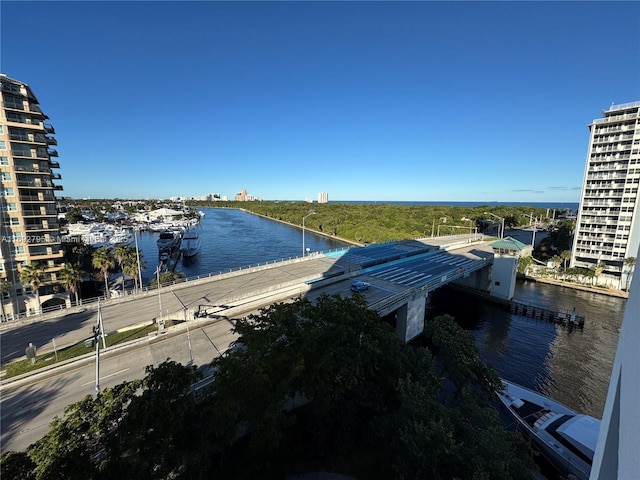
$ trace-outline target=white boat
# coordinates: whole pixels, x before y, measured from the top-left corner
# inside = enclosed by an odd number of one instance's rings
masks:
[[[131,245],[134,241],[134,237],[130,231],[125,229],[120,228],[113,231],[113,232],[109,238],[110,245],[114,247],[118,245],[123,245],[127,246]]]
[[[588,415],[580,414],[558,402],[524,387],[503,380],[504,391],[497,393],[498,397],[517,422],[520,428],[532,441],[541,453],[564,475],[583,480],[588,480],[596,447],[601,421]]]
[[[167,250],[171,251],[177,244],[179,240],[179,233],[171,230],[165,230],[161,232],[157,241],[158,251]]]
[[[190,257],[194,256],[199,252],[200,248],[200,242],[199,235],[197,231],[192,229],[193,230],[187,230],[182,239],[180,246],[180,250],[184,258],[185,257]]]

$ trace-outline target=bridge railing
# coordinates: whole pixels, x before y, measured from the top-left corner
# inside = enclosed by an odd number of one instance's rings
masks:
[[[375,310],[381,317],[397,309],[398,305],[405,303],[409,298],[413,298],[419,295],[424,295],[447,283],[455,280],[475,271],[479,270],[492,263],[492,257],[477,259],[474,263],[461,267],[457,267],[456,269],[437,277],[422,285],[410,288],[395,295],[386,298],[380,301],[371,303],[368,308]]]
[[[9,328],[14,325],[20,325],[45,320],[59,316],[63,312],[67,314],[72,314],[87,308],[96,309],[99,301],[104,305],[136,299],[148,296],[157,295],[157,286],[146,285],[139,289],[129,289],[120,291],[118,296],[112,297],[103,295],[79,300],[77,304],[72,301],[70,306],[59,304],[54,306],[41,308],[41,313],[21,313],[10,317],[6,314],[2,321],[0,328],[5,327]],[[309,255],[293,257],[232,268],[226,270],[188,277],[161,284],[159,288],[165,288],[173,286],[186,287],[208,282],[214,280],[219,280],[271,268],[276,264],[287,265],[318,258],[327,254],[348,250],[354,247],[343,247],[320,252],[315,252]]]

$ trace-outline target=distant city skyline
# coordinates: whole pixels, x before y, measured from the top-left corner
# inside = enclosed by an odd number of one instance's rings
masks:
[[[635,50],[640,3],[632,2],[49,2],[4,2],[2,6],[2,73],[30,84],[55,127],[65,197],[77,198],[163,198],[218,192],[231,200],[240,190],[264,200],[305,200],[327,191],[331,199],[347,201],[530,202],[577,202],[580,196],[589,136],[588,124],[611,105],[640,100],[640,59]],[[29,7],[29,21],[24,24],[25,7]]]

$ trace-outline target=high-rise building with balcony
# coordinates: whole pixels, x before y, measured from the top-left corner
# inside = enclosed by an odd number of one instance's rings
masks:
[[[633,267],[630,260],[637,254],[640,241],[639,189],[640,185],[640,101],[610,106],[603,114],[603,118],[596,119],[589,125],[590,137],[584,178],[572,250],[571,266],[596,270],[596,283],[627,290]]]
[[[66,303],[68,296],[60,284],[58,273],[64,266],[57,212],[55,192],[63,189],[53,181],[61,179],[61,175],[53,172],[61,166],[54,159],[59,156],[54,147],[58,142],[50,135],[55,133],[54,128],[44,121],[50,118],[42,112],[37,99],[30,87],[25,83],[0,74],[2,105],[0,112],[0,169],[1,179],[0,212],[1,216],[0,229],[0,280],[3,320],[13,318],[21,314],[35,314],[46,308]],[[34,273],[34,281],[20,283],[20,273],[26,269]]]

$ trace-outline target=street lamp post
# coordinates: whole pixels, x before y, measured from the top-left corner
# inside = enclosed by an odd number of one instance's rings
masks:
[[[100,396],[100,338],[101,334],[104,348],[106,349],[106,343],[102,318],[101,307],[99,300],[98,302],[98,308],[96,324],[92,330],[93,332],[94,342],[96,346],[96,372],[95,385],[96,399]]]
[[[535,247],[535,239],[537,223],[537,216],[534,222],[533,216],[532,212],[531,214],[521,214],[530,218],[530,226],[533,222],[533,230],[532,241],[531,245],[533,250]]]
[[[193,356],[190,335],[189,323],[187,317],[187,307],[177,295],[176,293],[172,291],[173,294],[183,307],[184,319],[187,330],[187,334],[189,351],[189,365],[193,365]]]
[[[501,220],[501,225],[500,236],[501,240],[504,236],[504,232],[505,218],[503,217],[501,217],[489,212],[484,212],[485,215],[490,215]]]
[[[140,264],[140,256],[137,237],[137,233],[135,228],[132,230],[134,231],[134,235],[136,252],[137,263],[138,273],[138,284],[141,291],[142,288],[141,266]]]
[[[306,218],[312,215],[315,215],[316,211],[312,211],[302,218],[302,256],[304,257],[306,252],[305,249],[305,222]]]
[[[467,217],[462,217],[461,221],[466,221],[470,222],[469,225],[469,232],[470,240],[471,240],[473,233],[473,219],[465,218]]]

